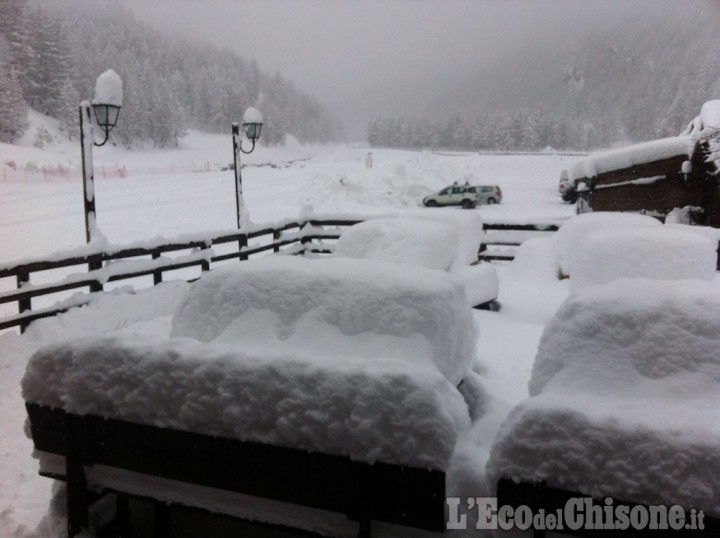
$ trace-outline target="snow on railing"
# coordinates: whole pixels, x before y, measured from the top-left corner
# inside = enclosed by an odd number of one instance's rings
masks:
[[[558,230],[564,220],[557,219],[541,223],[532,223],[519,220],[511,223],[505,222],[485,222],[483,226],[486,234],[479,250],[478,259],[482,261],[510,261],[514,259],[516,250],[524,241],[533,237],[543,236]]]
[[[0,330],[20,326],[21,332],[34,320],[52,316],[88,302],[92,293],[106,291],[109,283],[121,281],[133,289],[150,286],[149,279],[144,285],[132,279],[152,277],[152,286],[162,283],[166,272],[181,271],[174,279],[194,280],[217,264],[234,260],[242,261],[270,251],[287,255],[332,255],[336,241],[345,229],[367,218],[350,215],[318,215],[306,214],[299,219],[279,221],[263,227],[256,226],[243,232],[232,230],[186,234],[173,239],[158,237],[128,245],[113,245],[104,240],[49,255],[41,259],[26,259],[0,264],[0,279],[15,279],[13,289],[0,292],[0,305],[17,303],[17,313],[0,318]],[[514,222],[485,222],[484,229],[488,233],[479,248],[478,259],[486,261],[511,261],[514,257],[514,251],[525,239],[554,232],[559,228],[563,220],[554,220],[541,223],[520,221]],[[33,305],[32,300],[52,296],[60,299],[51,305]],[[61,270],[62,276],[52,279],[45,271]],[[43,282],[31,282],[32,275],[38,275]]]
[[[28,165],[21,168],[5,165],[0,172],[0,182],[11,183],[50,183],[80,181],[82,180],[82,171],[80,167],[70,167],[59,164],[55,166],[44,165],[42,166],[36,166]],[[100,165],[95,168],[94,172],[96,178],[105,178],[112,179],[127,178],[129,174],[125,165],[116,164],[110,165]]]
[[[233,259],[242,261],[269,251],[290,255],[301,255],[306,253],[323,254],[331,253],[337,239],[345,228],[360,221],[346,219],[324,220],[309,220],[275,222],[271,227],[251,229],[246,232],[229,232],[192,234],[173,240],[158,238],[129,246],[114,246],[104,242],[88,245],[46,257],[40,260],[27,259],[0,265],[0,279],[15,278],[14,290],[0,292],[0,304],[17,303],[18,314],[0,318],[0,330],[18,326],[23,330],[33,320],[51,316],[89,301],[89,293],[77,293],[45,308],[33,308],[32,299],[82,289],[91,292],[103,291],[107,283],[152,276],[152,286],[161,283],[165,272],[199,267],[201,271],[210,270],[213,265]],[[61,277],[50,282],[32,283],[31,276],[36,273],[66,269]],[[197,272],[184,272],[179,278],[192,281],[198,277]]]

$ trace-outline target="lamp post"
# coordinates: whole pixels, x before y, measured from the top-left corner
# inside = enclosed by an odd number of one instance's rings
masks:
[[[246,214],[242,192],[242,185],[240,153],[250,154],[254,150],[256,142],[259,139],[263,123],[262,116],[257,109],[250,107],[244,113],[242,126],[248,139],[251,141],[252,145],[250,149],[246,151],[242,148],[242,140],[240,139],[239,126],[237,122],[232,123],[233,150],[234,156],[234,168],[236,195],[237,225],[238,229],[242,228],[242,219],[246,217]]]
[[[82,162],[86,242],[90,243],[97,233],[93,168],[93,145],[102,146],[107,142],[110,132],[116,124],[122,103],[122,80],[114,70],[110,69],[99,76],[96,81],[95,96],[91,105],[88,101],[84,101],[80,104],[79,111],[80,135]],[[104,138],[101,143],[95,142],[90,112],[91,106],[94,110],[97,125],[104,131]]]

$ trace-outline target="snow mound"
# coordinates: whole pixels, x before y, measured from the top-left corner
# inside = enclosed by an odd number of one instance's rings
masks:
[[[176,312],[172,321],[171,337],[187,337],[206,342],[218,341],[247,349],[271,349],[281,353],[303,354],[309,357],[371,357],[380,362],[396,358],[432,364],[453,384],[459,383],[470,365],[475,351],[476,329],[460,284],[443,272],[415,267],[410,273],[405,265],[376,261],[338,258],[326,259],[307,259],[291,257],[268,257],[215,270],[196,283]]]
[[[554,237],[556,245],[559,266],[562,274],[572,276],[573,264],[573,258],[576,252],[586,239],[587,235],[595,230],[613,227],[621,227],[625,229],[638,226],[662,226],[659,221],[651,217],[629,213],[607,212],[591,212],[576,216],[563,223]]]
[[[123,85],[122,80],[118,74],[112,69],[108,69],[99,76],[96,81],[95,91],[95,95],[93,100],[93,104],[105,104],[117,106],[122,106],[123,102]]]
[[[262,114],[254,107],[249,107],[245,112],[243,118],[243,122],[247,124],[255,123],[258,124],[262,124],[263,122]]]
[[[496,268],[489,264],[470,265],[477,261],[478,251],[483,235],[482,220],[471,215],[466,216],[457,211],[425,210],[421,212],[406,212],[401,217],[373,219],[355,225],[345,231],[338,241],[335,251],[336,256],[352,258],[372,259],[413,264],[432,269],[445,270],[456,276],[463,284],[469,304],[475,306],[497,299],[499,283]]]
[[[459,432],[469,428],[468,410],[459,392],[433,368],[423,364],[411,366],[404,361],[344,360],[309,361],[293,355],[259,356],[228,347],[210,345],[187,339],[153,340],[110,336],[45,347],[33,355],[22,383],[24,400],[77,413],[112,417],[143,424],[347,456],[371,463],[376,461],[445,469]]]
[[[401,264],[341,259],[307,259],[279,256],[253,260],[216,269],[194,284],[172,318],[171,339],[134,333],[70,340],[40,349],[31,357],[22,384],[24,400],[81,414],[91,414],[158,426],[348,456],[354,459],[445,469],[459,433],[469,428],[470,420],[464,398],[454,386],[463,378],[475,354],[476,329],[461,288],[447,273],[419,268],[410,273]]]
[[[646,504],[678,504],[720,515],[720,429],[717,411],[720,406],[720,288],[717,284],[699,281],[678,281],[669,287],[666,282],[642,279],[620,279],[603,286],[590,287],[570,296],[547,327],[541,339],[529,386],[531,397],[512,410],[493,445],[487,471],[494,482],[503,476],[518,481],[547,481],[548,485],[600,497],[608,496]]]
[[[454,227],[458,235],[457,248],[454,261],[454,265],[468,265],[477,261],[479,248],[485,237],[482,219],[478,212],[472,211],[460,210],[452,208],[434,208],[429,210],[425,209],[408,210],[403,213],[404,217],[420,219],[427,222],[443,223]]]
[[[342,257],[369,259],[408,263],[433,269],[448,270],[457,253],[459,239],[457,231],[450,225],[440,222],[425,221],[413,218],[378,218],[359,223],[346,230],[338,240],[334,255]]]
[[[667,229],[680,230],[701,235],[716,243],[720,242],[720,229],[708,226],[702,226],[667,222],[667,219],[664,227]]]
[[[717,256],[717,243],[699,234],[674,228],[652,226],[602,229],[590,232],[579,245],[573,256],[573,270],[570,285],[571,292],[592,285],[603,284],[620,277],[640,277],[663,280],[691,279],[712,280],[716,274]]]

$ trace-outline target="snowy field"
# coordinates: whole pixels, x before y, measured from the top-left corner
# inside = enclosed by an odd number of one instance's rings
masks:
[[[335,146],[311,148],[291,145],[284,148],[258,147],[251,155],[243,155],[243,193],[252,222],[265,224],[287,217],[296,218],[304,206],[312,206],[317,213],[372,214],[416,206],[422,197],[457,180],[480,184],[497,184],[503,189],[504,199],[502,205],[478,209],[488,219],[520,218],[529,220],[572,215],[572,210],[556,195],[560,171],[579,158],[566,156],[492,156],[385,150],[374,150],[372,170],[365,167],[365,158],[369,150]],[[119,244],[158,236],[175,237],[186,232],[234,229],[236,221],[232,172],[221,169],[233,162],[231,137],[193,133],[181,141],[179,149],[132,151],[109,147],[95,148],[96,206],[99,227],[111,243]],[[12,161],[16,167],[52,168],[61,165],[75,171],[75,177],[56,177],[43,181],[42,174],[31,174],[27,180],[17,173],[12,181],[4,181],[1,173],[2,211],[0,215],[0,262],[45,254],[84,243],[84,231],[78,143],[65,143],[46,150],[0,144],[0,163]],[[125,178],[103,178],[103,170],[116,170],[119,166],[128,171]],[[29,145],[34,138],[31,133],[25,135]]]
[[[421,197],[456,180],[479,184],[497,184],[503,189],[503,204],[474,209],[485,221],[528,222],[570,218],[575,208],[562,203],[556,190],[561,168],[567,168],[580,157],[549,155],[509,156],[373,150],[373,168],[366,168],[367,148],[341,147],[308,147],[293,145],[282,148],[258,147],[252,155],[243,157],[244,198],[253,223],[265,224],[306,213],[309,205],[317,215],[362,216],[394,214],[416,207]],[[91,304],[51,319],[36,321],[22,337],[9,330],[0,336],[0,536],[11,538],[56,536],[65,531],[49,510],[52,482],[38,476],[31,443],[24,433],[25,412],[19,386],[29,355],[44,345],[109,333],[141,337],[167,335],[170,331],[170,318],[189,285],[176,280],[132,295],[119,291],[96,298]],[[172,238],[188,232],[233,230],[235,221],[233,173],[225,168],[232,159],[231,137],[191,133],[177,149],[128,151],[114,147],[95,150],[97,216],[100,229],[110,243],[120,245],[161,236]],[[498,264],[500,312],[472,311],[480,332],[473,369],[474,390],[483,395],[471,412],[475,421],[459,438],[448,469],[448,494],[459,496],[483,496],[489,493],[484,470],[493,440],[510,410],[529,396],[528,387],[542,331],[569,294],[568,280],[558,280],[555,256],[549,243],[538,239],[515,263]],[[0,181],[0,263],[37,258],[84,244],[82,182],[69,174],[63,179],[43,180],[38,176]],[[30,147],[31,133],[23,147],[0,145],[1,162],[13,161],[16,168],[62,165],[72,170],[78,167],[79,147],[65,143],[42,149]],[[127,177],[104,178],[96,171],[104,169],[127,169]],[[0,282],[4,290],[13,284]]]

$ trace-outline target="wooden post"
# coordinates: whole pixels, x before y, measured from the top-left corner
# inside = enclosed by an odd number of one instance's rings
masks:
[[[102,269],[102,255],[92,255],[88,257],[88,270],[91,271]],[[94,281],[90,286],[90,292],[99,292],[103,291],[103,285],[98,281]]]
[[[158,285],[158,284],[162,283],[162,272],[161,270],[157,270],[153,272],[153,281],[154,285]],[[152,259],[155,260],[160,258],[160,251],[156,250],[152,252]]]
[[[68,536],[72,538],[81,532],[83,527],[87,527],[88,521],[87,505],[85,497],[87,485],[84,473],[83,462],[82,418],[69,413],[65,415],[66,438],[66,455],[65,459],[66,467],[67,495],[67,514]]]
[[[243,234],[239,240],[239,260],[241,261],[245,261],[248,259],[248,255],[242,252],[244,248],[248,245],[248,240],[247,235]]]
[[[31,299],[32,298],[28,297],[26,298],[22,298],[18,300],[18,310],[20,314],[32,310]],[[28,284],[30,279],[28,272],[22,272],[18,273],[16,277],[17,287],[19,289],[26,284]],[[24,333],[28,325],[29,324],[24,322],[20,324],[20,330],[21,334]]]
[[[201,263],[201,270],[202,272],[206,272],[210,270],[210,261],[208,260],[203,260]],[[202,248],[201,250],[207,250],[211,248],[212,243],[208,244],[205,244]]]
[[[282,231],[277,229],[273,231],[273,241],[274,243],[280,240],[280,239],[282,235]],[[279,245],[274,245],[273,252],[277,253],[280,249]]]
[[[154,502],[153,519],[153,536],[156,538],[168,538],[169,534],[169,530],[170,512],[168,504],[159,500]]]

